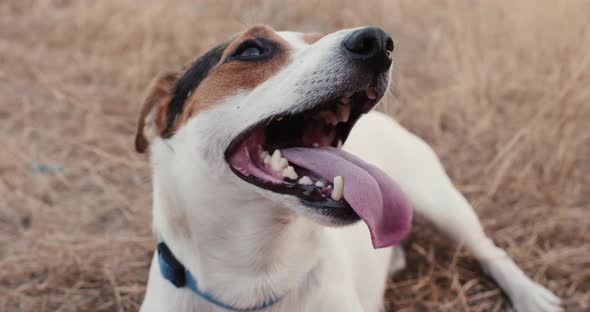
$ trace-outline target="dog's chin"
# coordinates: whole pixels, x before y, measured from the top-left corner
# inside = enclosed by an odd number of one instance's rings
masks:
[[[341,207],[323,206],[317,203],[311,203],[294,196],[283,195],[274,193],[261,189],[264,196],[280,205],[292,211],[296,214],[310,220],[323,226],[332,227],[337,227],[349,225],[357,222],[361,220],[359,216],[354,211],[350,206],[346,207]]]

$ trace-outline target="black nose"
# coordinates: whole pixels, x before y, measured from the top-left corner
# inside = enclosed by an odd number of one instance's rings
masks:
[[[393,50],[394,46],[393,40],[391,38],[383,29],[375,27],[366,27],[355,31],[350,34],[344,39],[343,44],[348,56],[361,62],[367,69],[378,72],[382,72],[388,70],[392,62],[391,54]]]

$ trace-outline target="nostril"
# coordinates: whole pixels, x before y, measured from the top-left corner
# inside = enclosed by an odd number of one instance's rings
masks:
[[[386,45],[385,47],[387,51],[392,52],[393,52],[394,48],[394,43],[391,37],[388,37],[386,41]]]

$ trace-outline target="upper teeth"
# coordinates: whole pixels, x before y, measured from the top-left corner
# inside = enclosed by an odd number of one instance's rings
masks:
[[[337,116],[334,115],[334,113],[328,110],[324,110],[326,111],[322,111],[319,113],[319,117],[325,120],[326,123],[333,126],[337,124],[338,124],[339,120],[338,120]]]
[[[342,97],[338,100],[342,103],[347,104],[351,102],[351,98],[349,97],[343,97],[345,96]]]
[[[370,100],[375,100],[377,97],[377,93],[374,89],[370,88],[366,91],[367,98],[372,99]]]
[[[336,106],[336,113],[330,110],[326,110],[322,111],[317,114],[315,119],[323,119],[328,125],[334,126],[341,122],[346,123],[350,117],[351,109],[350,105],[348,105],[346,101],[351,99],[346,98],[347,100],[341,100],[345,98],[340,98],[341,104]]]
[[[347,122],[349,118],[351,110],[351,107],[348,105],[339,105],[338,108],[338,121],[343,122]]]

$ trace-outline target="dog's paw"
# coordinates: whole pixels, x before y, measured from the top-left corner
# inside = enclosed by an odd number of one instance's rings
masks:
[[[484,268],[496,281],[508,296],[517,312],[554,312],[563,311],[561,304],[561,300],[557,296],[547,289],[529,278],[509,257],[502,257],[502,258],[490,260],[483,263]]]
[[[522,291],[516,294],[511,298],[514,308],[518,312],[556,312],[563,311],[560,298],[544,287],[534,282],[529,280],[530,284],[522,289]]]

